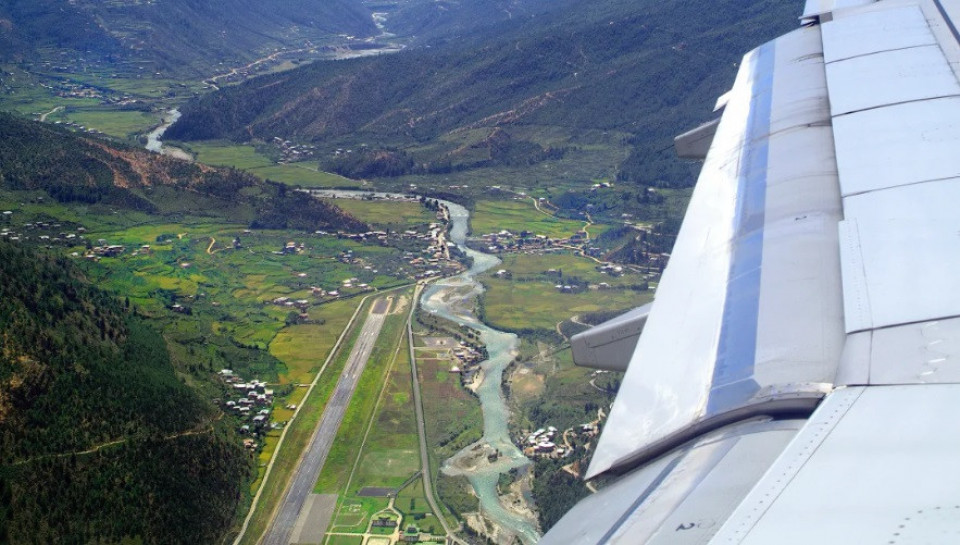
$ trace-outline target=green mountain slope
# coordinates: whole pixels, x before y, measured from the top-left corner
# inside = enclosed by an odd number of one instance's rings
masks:
[[[386,25],[390,33],[406,38],[410,38],[420,45],[441,43],[450,40],[459,39],[507,21],[518,20],[548,11],[567,1],[517,0],[370,0],[366,4],[372,11],[387,14]]]
[[[621,178],[672,185],[692,184],[689,169],[662,151],[670,147],[674,135],[708,117],[715,98],[729,86],[741,55],[755,44],[785,31],[798,6],[771,0],[719,0],[706,10],[696,1],[605,0],[590,3],[560,2],[551,11],[493,28],[479,29],[441,47],[415,48],[393,56],[334,63],[319,63],[287,73],[263,77],[207,96],[184,107],[182,119],[166,134],[173,139],[230,138],[240,140],[278,136],[303,140],[352,142],[409,148],[461,131],[483,128],[556,127],[567,133],[590,130],[623,132],[634,153],[619,168]],[[445,157],[418,157],[418,161],[441,162]],[[545,150],[528,147],[532,155]]]
[[[22,544],[74,543],[191,544],[220,542],[234,525],[252,475],[251,456],[235,434],[235,423],[210,402],[210,388],[185,382],[172,366],[167,340],[133,310],[88,283],[70,259],[39,253],[26,242],[0,242],[0,543]],[[160,221],[204,218],[263,227],[360,229],[367,227],[335,207],[237,171],[197,166],[0,113],[0,191],[34,203],[53,199],[104,223],[115,217]],[[6,226],[20,227],[3,215]]]
[[[0,241],[0,543],[208,543],[217,540],[232,524],[250,459],[229,430],[218,422],[216,409],[177,379],[162,338],[111,298],[84,282],[69,262]]]
[[[253,176],[231,169],[214,169],[87,137],[80,137],[52,126],[23,120],[9,114],[0,113],[0,188],[14,190],[42,190],[57,201],[82,203],[101,207],[103,214],[119,208],[168,217],[172,220],[187,215],[223,218],[261,228],[295,228],[309,231],[331,228],[353,231],[365,229],[365,225],[334,206],[296,191],[290,191],[282,184],[265,182]]]
[[[232,65],[256,59],[279,47],[303,46],[307,41],[315,41],[340,34],[371,36],[378,32],[368,12],[357,0],[168,0],[158,2],[132,0],[8,0],[0,4],[0,61],[23,59],[35,64],[46,62],[56,65],[77,63],[103,64],[105,70],[181,76],[208,76],[222,64]]]

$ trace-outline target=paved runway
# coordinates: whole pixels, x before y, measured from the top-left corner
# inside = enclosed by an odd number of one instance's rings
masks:
[[[317,429],[310,442],[290,485],[274,518],[261,543],[265,545],[289,545],[291,533],[308,496],[312,492],[360,376],[375,344],[389,309],[389,302],[383,299],[379,299],[372,304],[373,311],[369,314],[360,334],[355,343],[335,389],[326,406]]]

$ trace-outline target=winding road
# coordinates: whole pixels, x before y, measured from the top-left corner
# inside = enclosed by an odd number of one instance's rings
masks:
[[[40,115],[39,120],[41,122],[45,122],[48,116],[49,116],[59,111],[64,109],[64,107],[62,106],[57,106],[50,111],[42,114]]]
[[[291,533],[296,523],[308,495],[312,492],[363,370],[379,335],[391,303],[383,297],[375,301],[350,354],[336,387],[325,408],[319,424],[307,448],[301,458],[294,476],[289,484],[283,499],[266,533],[261,541],[262,545],[288,545]]]

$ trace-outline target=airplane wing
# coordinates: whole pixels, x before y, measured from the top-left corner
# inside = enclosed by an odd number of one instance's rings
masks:
[[[617,480],[581,502],[545,535],[541,543],[960,543],[960,83],[959,0],[807,0],[799,28],[746,54],[732,89],[718,101],[719,120],[678,137],[677,150],[688,157],[710,148],[653,306],[573,338],[577,363],[627,370],[586,476],[617,476]]]

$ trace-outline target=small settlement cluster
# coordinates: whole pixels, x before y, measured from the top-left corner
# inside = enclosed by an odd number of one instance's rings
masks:
[[[520,446],[526,456],[531,457],[562,458],[573,454],[574,448],[568,441],[568,437],[581,438],[573,440],[578,443],[584,439],[588,441],[596,437],[599,431],[599,420],[579,425],[561,432],[554,426],[549,426],[537,430],[526,436],[525,441],[521,435]],[[560,441],[564,445],[558,445]]]
[[[572,245],[581,245],[589,239],[588,234],[584,231],[579,231],[567,238],[550,238],[545,235],[538,235],[524,231],[518,234],[513,233],[507,230],[502,230],[497,233],[484,234],[479,237],[484,244],[486,252],[497,253],[507,251],[520,251],[541,250],[553,248],[563,248]]]
[[[553,426],[549,426],[546,428],[540,428],[528,436],[524,450],[524,454],[528,456],[538,455],[542,456],[547,455],[551,457],[561,457],[567,454],[565,447],[558,447],[554,441],[558,429]]]
[[[315,145],[304,144],[300,144],[277,137],[273,137],[272,142],[280,154],[279,164],[291,163],[308,159],[314,156],[317,149]]]
[[[221,403],[225,410],[238,415],[242,423],[238,430],[241,434],[258,435],[265,433],[270,426],[271,407],[274,395],[274,390],[268,388],[265,382],[254,380],[250,382],[243,382],[231,369],[222,369],[219,373],[222,380],[232,387],[234,399],[225,400]],[[244,446],[252,450],[258,446],[254,439],[247,437],[244,441]]]
[[[85,238],[86,228],[65,222],[46,222],[42,221],[22,223],[19,229],[14,225],[15,212],[11,210],[0,211],[0,222],[8,226],[0,228],[0,238],[13,242],[30,241],[37,241],[48,248],[52,249],[53,245],[66,246],[86,245],[90,242]],[[37,197],[30,202],[40,204],[44,202],[43,197]],[[80,253],[74,253],[72,257],[78,257]],[[63,229],[69,229],[76,232],[67,232]],[[106,251],[106,248],[95,248],[99,250]],[[88,254],[93,257],[93,252]]]
[[[480,364],[483,360],[484,356],[481,351],[461,341],[451,352],[457,363],[449,370],[453,373],[459,373],[461,377],[461,382],[463,386],[469,386],[474,382],[476,375],[480,368]]]
[[[429,223],[426,227],[426,232],[421,232],[416,229],[407,229],[403,231],[385,230],[373,230],[361,233],[329,232],[321,230],[315,231],[316,235],[329,236],[361,242],[377,242],[384,246],[391,245],[404,250],[403,258],[413,271],[399,269],[390,273],[396,274],[405,273],[408,277],[419,280],[440,276],[447,276],[463,271],[463,265],[451,257],[450,246],[446,238],[447,225],[449,221],[449,210],[441,203],[435,203],[437,221]],[[417,202],[418,198],[410,196],[385,196],[376,200]],[[348,250],[340,257],[343,262],[356,262],[352,252]],[[303,190],[318,197],[327,196],[323,191]]]

